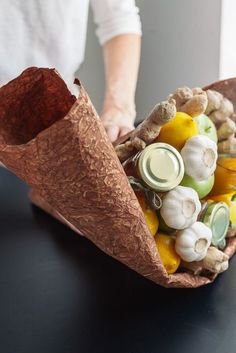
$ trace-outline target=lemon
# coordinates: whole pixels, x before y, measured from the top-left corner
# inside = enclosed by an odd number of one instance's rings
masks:
[[[158,251],[162,262],[168,274],[174,273],[178,269],[181,260],[179,255],[176,253],[175,248],[175,241],[171,236],[160,233],[155,236],[155,239]]]
[[[157,232],[159,224],[158,218],[155,210],[151,209],[147,203],[145,198],[143,194],[138,192],[136,192],[136,195],[140,205],[144,214],[145,219],[151,234],[154,236]]]
[[[167,143],[173,146],[179,151],[182,149],[187,140],[193,136],[198,135],[199,131],[197,123],[191,116],[185,113],[181,112],[177,112],[174,118],[169,122],[162,127],[159,135],[156,142],[162,142]]]

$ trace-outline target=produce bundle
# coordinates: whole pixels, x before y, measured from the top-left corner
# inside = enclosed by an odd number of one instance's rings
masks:
[[[112,146],[86,92],[77,79],[80,91],[78,99],[70,93],[65,84],[55,70],[31,68],[23,72],[19,77],[0,88],[0,161],[31,186],[31,201],[51,214],[80,234],[88,238],[105,252],[152,281],[167,287],[197,287],[211,282],[217,274],[227,269],[229,257],[233,255],[236,246],[234,182],[235,161],[229,151],[220,156],[217,147],[217,130],[224,142],[233,137],[222,133],[223,127],[212,122],[212,114],[222,110],[222,104],[211,109],[208,90],[186,88],[178,89],[163,102],[156,105],[148,117],[130,134]],[[227,81],[228,90],[224,88],[222,99],[229,106],[227,119],[233,120],[232,103],[236,102],[235,80]],[[218,92],[217,85],[209,88]]]
[[[234,237],[236,233],[236,195],[235,191],[236,173],[236,160],[233,154],[236,125],[233,119],[234,115],[234,104],[222,94],[212,89],[207,89],[182,87],[178,89],[168,97],[167,101],[158,104],[142,124],[130,134],[126,142],[118,143],[115,149],[140,203],[151,233],[154,237],[162,263],[169,274],[179,271],[189,271],[195,274],[203,274],[209,272],[217,274],[225,271],[228,267],[229,256],[222,251],[226,248],[226,238]],[[226,173],[231,174],[231,180],[225,178],[222,172],[223,167]]]

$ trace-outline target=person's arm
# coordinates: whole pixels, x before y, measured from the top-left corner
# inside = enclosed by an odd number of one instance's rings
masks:
[[[135,105],[135,92],[140,58],[141,36],[138,34],[125,34],[114,37],[103,45],[106,82],[106,86],[103,109],[101,114],[101,118],[107,131],[109,137],[113,141],[118,137],[125,134],[129,131],[133,129],[136,114]]]
[[[105,72],[106,78],[106,85],[103,108],[101,118],[107,131],[109,137],[113,141],[133,128],[136,113],[134,99],[140,58],[141,36],[141,24],[139,15],[139,11],[135,4],[135,0],[91,0],[94,13],[94,19],[97,26],[96,33],[100,43],[103,47]]]

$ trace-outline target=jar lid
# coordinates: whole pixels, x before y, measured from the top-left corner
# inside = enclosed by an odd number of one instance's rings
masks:
[[[179,152],[175,148],[168,144],[164,143],[153,143],[144,149],[142,153],[140,154],[138,162],[138,170],[143,182],[151,188],[156,191],[168,191],[179,185],[184,175],[184,165],[183,160]]]
[[[208,226],[212,231],[212,245],[213,245],[222,249],[224,248],[226,244],[225,239],[228,229],[230,220],[229,209],[227,205],[225,203],[221,202],[217,203],[213,202],[208,207],[204,215],[202,220],[204,224]]]

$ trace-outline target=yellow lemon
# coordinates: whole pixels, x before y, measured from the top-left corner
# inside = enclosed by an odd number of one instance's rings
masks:
[[[159,224],[158,218],[155,210],[151,209],[147,203],[145,198],[143,194],[140,192],[136,192],[136,195],[143,212],[146,221],[151,234],[154,236],[157,232]]]
[[[197,123],[191,116],[185,113],[181,112],[177,112],[174,118],[169,122],[162,127],[159,135],[156,142],[162,142],[167,143],[171,145],[180,151],[183,147],[187,140],[193,136],[198,135],[199,131]]]
[[[155,236],[155,239],[158,251],[162,262],[168,274],[174,273],[178,269],[181,260],[179,255],[176,253],[175,248],[175,241],[171,236],[160,233]]]

